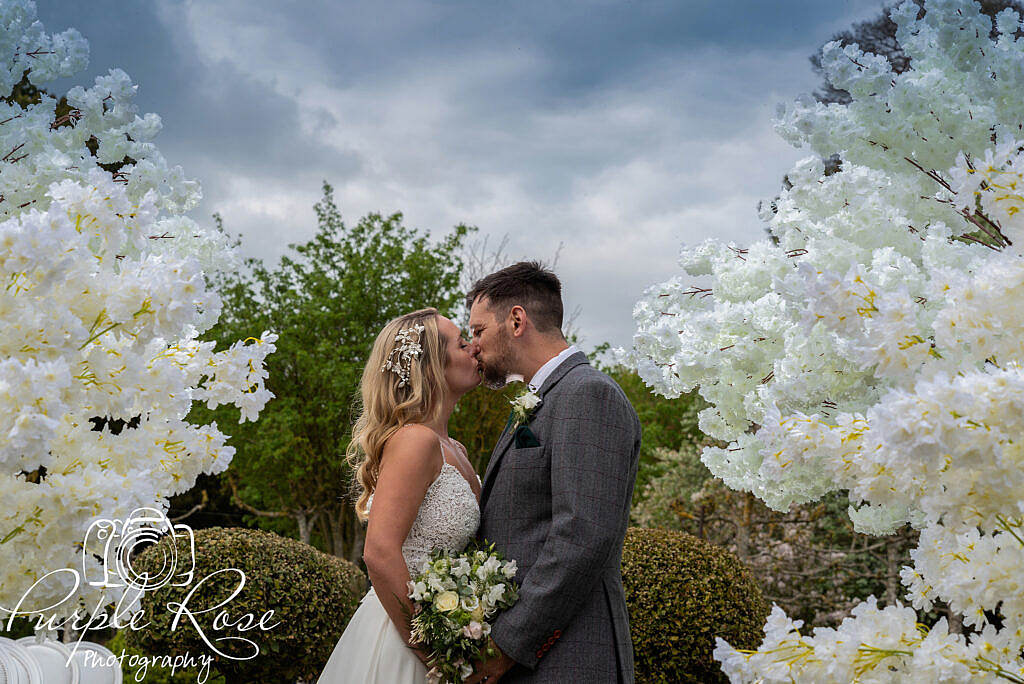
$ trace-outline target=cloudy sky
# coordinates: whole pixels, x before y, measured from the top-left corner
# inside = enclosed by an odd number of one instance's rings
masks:
[[[551,260],[562,245],[557,264],[567,310],[580,309],[575,327],[587,348],[604,341],[629,344],[632,306],[645,288],[675,275],[679,249],[712,236],[745,244],[764,235],[754,209],[758,200],[775,195],[782,176],[802,154],[783,143],[771,129],[775,106],[817,86],[807,57],[834,33],[880,12],[881,0],[688,0],[616,1],[264,0],[37,0],[39,17],[50,32],[74,26],[91,42],[88,70],[58,87],[88,83],[114,66],[124,69],[139,86],[138,108],[161,115],[165,127],[156,141],[169,161],[203,183],[204,199],[192,216],[210,226],[212,213],[219,211],[229,232],[243,234],[243,252],[274,264],[291,243],[307,241],[316,228],[312,207],[327,179],[348,222],[370,212],[403,211],[407,224],[440,236],[460,222],[476,225],[493,246],[508,235],[507,257]]]

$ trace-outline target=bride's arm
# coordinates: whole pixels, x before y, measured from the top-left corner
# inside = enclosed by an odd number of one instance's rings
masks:
[[[363,557],[371,582],[380,601],[405,642],[409,643],[410,631],[407,615],[412,615],[413,603],[408,597],[407,583],[411,579],[403,557],[401,548],[417,515],[421,503],[430,485],[436,477],[443,459],[437,434],[422,425],[409,425],[402,428],[387,440],[383,450],[379,476],[375,491],[364,544]],[[426,653],[419,649],[414,649],[418,657],[427,665]]]

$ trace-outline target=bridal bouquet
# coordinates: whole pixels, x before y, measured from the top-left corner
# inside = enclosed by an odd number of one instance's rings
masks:
[[[415,606],[410,622],[412,645],[425,645],[429,652],[433,667],[428,673],[428,682],[460,682],[473,674],[472,662],[485,650],[488,657],[495,654],[486,646],[491,628],[489,620],[500,611],[511,607],[518,598],[518,586],[512,579],[517,572],[516,560],[505,561],[500,553],[494,552],[494,545],[474,545],[455,555],[445,550],[435,551],[430,560],[424,562],[419,573],[408,583],[409,595]]]

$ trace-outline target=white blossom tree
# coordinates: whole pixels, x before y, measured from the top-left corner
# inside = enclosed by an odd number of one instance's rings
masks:
[[[103,518],[124,519],[137,507],[168,508],[167,497],[190,489],[198,474],[224,471],[235,452],[215,424],[200,426],[185,421],[193,400],[238,405],[241,421],[254,420],[271,395],[264,387],[264,358],[274,350],[275,334],[268,332],[220,351],[197,339],[219,317],[220,301],[204,284],[204,271],[235,266],[237,258],[222,235],[201,228],[182,214],[199,200],[199,184],[185,179],[180,167],[169,167],[152,142],[161,125],[154,113],[140,117],[132,101],[137,88],[123,71],[112,70],[89,88],[75,87],[66,96],[71,111],[59,121],[55,114],[57,99],[46,93],[36,105],[0,101],[0,547],[0,608],[22,612],[46,609],[45,615],[89,614],[122,596],[118,590],[89,585],[80,574],[102,575],[103,545],[82,545],[90,524]],[[0,92],[6,93],[26,75],[35,85],[73,74],[86,66],[88,44],[74,28],[50,36],[36,19],[35,4],[27,0],[0,0]],[[89,418],[137,419],[134,429],[94,431]]]
[[[623,355],[654,390],[669,397],[697,388],[711,406],[700,414],[701,430],[729,446],[703,450],[703,463],[732,488],[751,492],[779,511],[834,490],[848,491],[853,525],[866,534],[889,534],[908,522],[920,531],[920,540],[901,576],[911,606],[861,603],[837,629],[818,628],[808,635],[775,606],[758,651],[741,653],[719,639],[715,655],[733,682],[1024,681],[1024,211],[1024,42],[1015,38],[1022,24],[1013,9],[988,18],[970,0],[927,0],[923,17],[911,1],[892,10],[899,41],[912,67],[897,75],[885,59],[836,42],[825,45],[821,62],[832,85],[850,93],[849,104],[821,104],[808,95],[781,109],[776,128],[789,142],[812,152],[788,174],[792,185],[763,216],[778,244],[762,241],[744,248],[711,240],[682,253],[681,266],[689,276],[708,276],[709,284],[688,286],[680,276],[651,288],[636,307],[634,347]],[[915,609],[929,609],[939,599],[961,616],[970,634],[951,633],[944,618],[930,628],[918,623]],[[841,171],[826,176],[821,158],[841,157]]]

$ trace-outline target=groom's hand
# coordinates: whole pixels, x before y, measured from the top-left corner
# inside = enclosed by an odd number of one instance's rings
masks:
[[[484,680],[487,684],[493,684],[499,681],[502,676],[516,663],[510,656],[505,655],[492,639],[488,638],[488,646],[493,649],[496,655],[487,660],[482,662],[475,667],[473,675],[469,678],[465,680],[463,684],[476,684]]]

